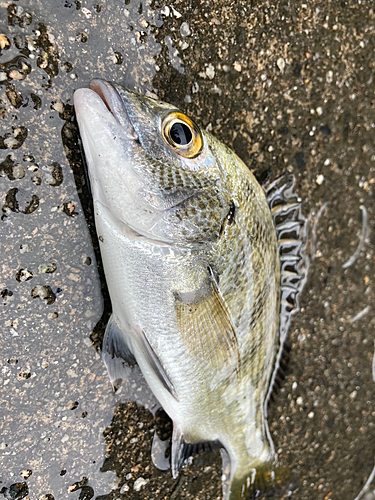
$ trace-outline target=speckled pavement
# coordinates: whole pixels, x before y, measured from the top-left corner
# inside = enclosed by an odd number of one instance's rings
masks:
[[[176,104],[234,150],[262,182],[288,171],[293,173],[310,225],[310,273],[288,338],[292,346],[286,379],[269,410],[270,428],[281,463],[292,472],[272,498],[303,500],[375,500],[375,479],[357,499],[375,465],[374,281],[375,271],[374,204],[375,184],[375,6],[372,0],[334,1],[325,0],[221,1],[144,1],[0,0],[0,245],[1,257],[0,290],[2,303],[0,321],[0,498],[40,500],[64,499],[221,500],[221,465],[219,452],[203,452],[190,460],[177,480],[152,465],[151,448],[155,430],[162,441],[170,437],[170,422],[159,409],[138,375],[118,396],[112,392],[98,350],[110,309],[93,227],[92,211],[72,105],[73,91],[96,77],[118,81],[131,88]],[[128,395],[148,408],[126,400]]]

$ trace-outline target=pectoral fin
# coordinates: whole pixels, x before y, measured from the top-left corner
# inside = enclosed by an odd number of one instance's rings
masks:
[[[203,291],[199,290],[194,294],[176,294],[175,306],[179,331],[189,351],[193,353],[196,358],[210,364],[215,368],[220,369],[224,367],[231,368],[239,374],[240,368],[240,356],[236,334],[224,302],[212,273],[210,273],[210,283]]]

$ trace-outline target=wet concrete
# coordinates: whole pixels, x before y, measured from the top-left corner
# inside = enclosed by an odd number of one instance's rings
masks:
[[[125,401],[125,395],[113,395],[97,351],[110,310],[103,280],[99,278],[93,245],[92,214],[72,107],[72,92],[98,76],[174,103],[235,150],[262,182],[288,171],[294,173],[306,216],[311,219],[310,274],[288,337],[292,346],[286,381],[269,409],[269,423],[281,463],[290,467],[291,477],[281,491],[274,492],[274,498],[354,500],[369,477],[375,460],[375,386],[372,369],[374,352],[374,270],[375,109],[374,90],[375,9],[371,0],[332,2],[317,0],[306,2],[275,1],[155,2],[24,1],[0,2],[0,81],[1,269],[1,320],[0,493],[4,498],[59,499],[221,499],[219,452],[199,453],[174,482],[169,471],[156,470],[151,461],[151,443],[155,427],[162,440],[170,436],[170,423],[160,412],[155,415],[155,403],[144,386],[137,396],[149,409]],[[375,481],[362,498],[374,500]]]

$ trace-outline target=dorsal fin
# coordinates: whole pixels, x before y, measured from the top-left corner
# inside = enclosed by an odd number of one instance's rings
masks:
[[[280,347],[275,364],[275,368],[272,375],[265,405],[265,416],[267,416],[267,406],[276,382],[282,380],[285,369],[285,365],[289,357],[290,346],[285,342],[293,314],[299,310],[298,299],[306,281],[309,265],[309,261],[306,250],[307,240],[307,221],[301,212],[302,202],[293,189],[295,181],[294,176],[288,173],[263,186],[271,211],[278,240],[281,266],[280,301],[280,320],[279,335]]]
[[[307,235],[307,221],[301,212],[302,202],[293,189],[295,181],[294,176],[288,173],[280,177],[274,181],[263,186],[272,214],[278,240],[281,265],[281,295],[280,300],[281,304],[280,317],[280,339],[281,343],[285,340],[291,319],[291,315],[298,310],[298,297],[305,285],[309,264],[309,260],[306,253]]]

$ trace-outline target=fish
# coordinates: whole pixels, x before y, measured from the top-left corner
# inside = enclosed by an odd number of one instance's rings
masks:
[[[173,422],[171,461],[172,475],[176,477],[189,449],[203,442],[217,443],[220,448],[223,462],[223,500],[239,500],[276,475],[277,458],[267,424],[266,406],[271,393],[283,341],[280,331],[280,311],[287,302],[282,297],[283,260],[280,256],[278,235],[273,218],[281,211],[277,205],[272,208],[264,190],[248,168],[235,153],[175,106],[131,91],[116,83],[93,79],[89,88],[80,88],[74,92],[74,105],[87,163],[94,205],[96,229],[113,311],[103,339],[102,355],[113,386],[127,375],[126,367],[137,362],[150,388]],[[282,189],[276,186],[274,200],[278,199]],[[291,211],[293,204],[286,204],[284,212]],[[288,239],[286,247],[291,248],[293,240]],[[291,253],[295,258],[297,243]]]

